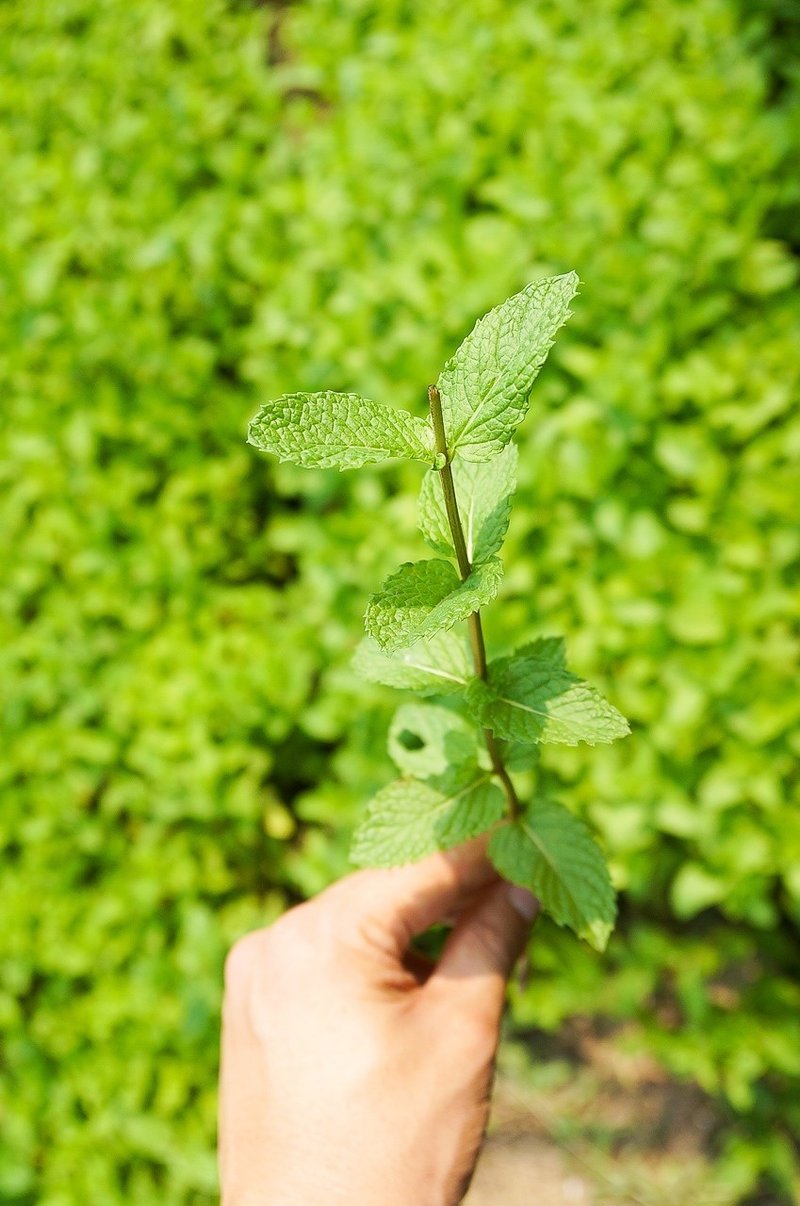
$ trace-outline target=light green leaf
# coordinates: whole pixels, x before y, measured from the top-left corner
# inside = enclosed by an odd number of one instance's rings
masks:
[[[409,703],[401,706],[395,714],[389,731],[388,751],[400,771],[421,778],[442,774],[450,767],[486,759],[486,769],[490,767],[485,748],[479,740],[476,728],[460,714],[445,706],[419,703]]]
[[[516,479],[517,449],[510,444],[491,462],[475,463],[457,459],[452,462],[452,471],[468,556],[471,563],[476,564],[487,560],[500,550],[507,530]],[[432,469],[423,479],[419,500],[419,524],[424,537],[435,551],[450,556],[455,556],[438,472]]]
[[[559,637],[531,643],[510,657],[498,659],[489,665],[487,681],[473,680],[467,695],[468,706],[479,723],[491,728],[496,735],[505,739],[532,743],[545,742],[573,745],[583,742],[591,745],[609,743],[628,734],[630,730],[626,719],[593,688],[565,668],[563,642]]]
[[[388,867],[416,860],[436,851],[454,846],[485,831],[503,817],[506,797],[486,771],[476,767],[466,767],[426,782],[408,778],[395,781],[379,791],[368,805],[366,815],[354,834],[351,857],[358,866]]]
[[[574,272],[530,284],[484,316],[444,367],[437,383],[441,401],[449,448],[468,461],[487,461],[494,457],[508,442],[527,411],[530,390],[559,329],[570,315],[569,305],[577,290],[578,278]]]
[[[497,593],[503,569],[499,561],[492,559],[474,569],[466,581],[462,582],[453,566],[442,560],[430,560],[405,564],[383,584],[382,590],[370,599],[365,616],[366,630],[382,649],[390,652],[412,644],[441,630],[450,628],[493,599]]]
[[[353,667],[367,680],[398,688],[412,689],[422,695],[446,695],[462,690],[467,684],[472,674],[466,643],[461,636],[451,631],[441,631],[409,648],[398,649],[391,654],[384,653],[372,638],[364,638],[357,647],[353,660]]]
[[[613,927],[616,914],[615,896],[603,855],[583,823],[554,801],[542,800],[531,806],[524,817],[497,830],[490,840],[488,855],[497,869],[507,879],[532,891],[548,914],[560,925],[567,925],[598,950],[604,950]]]
[[[435,464],[432,429],[428,421],[353,394],[324,391],[310,394],[300,393],[285,395],[262,406],[249,425],[248,442],[257,448],[274,454],[281,460],[308,468],[323,467],[352,468],[394,457],[401,457]]]

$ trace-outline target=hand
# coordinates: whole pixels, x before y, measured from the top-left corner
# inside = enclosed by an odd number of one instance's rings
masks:
[[[275,925],[242,938],[227,959],[223,1024],[220,1124],[220,1158],[223,1206],[450,1206],[465,1194],[483,1136],[507,978],[523,948],[537,907],[533,896],[500,880],[485,857],[485,839],[478,839],[455,850],[394,870],[357,872],[282,917]],[[457,918],[436,967],[409,950],[411,938],[446,918]]]

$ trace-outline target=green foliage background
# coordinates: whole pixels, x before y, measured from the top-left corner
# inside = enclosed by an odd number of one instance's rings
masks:
[[[305,0],[279,8],[213,0],[15,0],[0,7],[0,168],[5,215],[0,233],[2,810],[0,1202],[22,1203],[213,1202],[216,1042],[222,956],[235,936],[345,871],[349,833],[365,799],[391,775],[383,747],[392,697],[358,682],[348,666],[366,597],[398,559],[417,557],[414,466],[346,475],[278,466],[244,446],[245,423],[261,399],[292,389],[344,388],[424,410],[424,389],[477,316],[534,277],[577,268],[583,292],[539,382],[521,438],[521,489],[506,550],[507,578],[488,633],[493,650],[536,633],[565,632],[575,669],[596,681],[633,722],[634,736],[609,750],[546,752],[565,799],[599,832],[623,895],[622,923],[605,958],[546,924],[537,932],[533,985],[514,999],[517,1021],[547,1027],[587,1010],[626,1025],[625,1036],[716,1096],[728,1121],[718,1155],[721,1183],[791,1201],[799,1183],[792,1134],[800,1131],[800,813],[797,808],[800,452],[798,298],[800,102],[797,8],[780,0],[739,6],[734,0],[473,0]]]

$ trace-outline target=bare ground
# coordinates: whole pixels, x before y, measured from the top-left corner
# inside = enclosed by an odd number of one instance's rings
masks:
[[[624,1057],[613,1044],[591,1036],[581,1062],[556,1058],[537,1060],[521,1075],[519,1057],[501,1059],[488,1138],[465,1202],[467,1206],[733,1206],[737,1196],[719,1182],[709,1150],[718,1123],[711,1104],[695,1086],[676,1084],[648,1059]]]

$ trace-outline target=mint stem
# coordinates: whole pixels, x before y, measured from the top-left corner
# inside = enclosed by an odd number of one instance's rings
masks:
[[[464,537],[450,461],[440,396],[437,387],[432,385],[428,389],[429,405],[434,432],[436,452],[444,457],[444,465],[438,470],[442,487],[446,512],[455,550],[460,577],[464,582],[469,577],[472,568]],[[502,784],[507,799],[511,821],[515,820],[520,812],[520,804],[512,781],[505,767],[494,735],[490,729],[484,727],[483,735],[494,773]],[[487,677],[487,663],[482,625],[479,610],[469,615],[468,624],[473,664],[476,676],[485,681]]]

